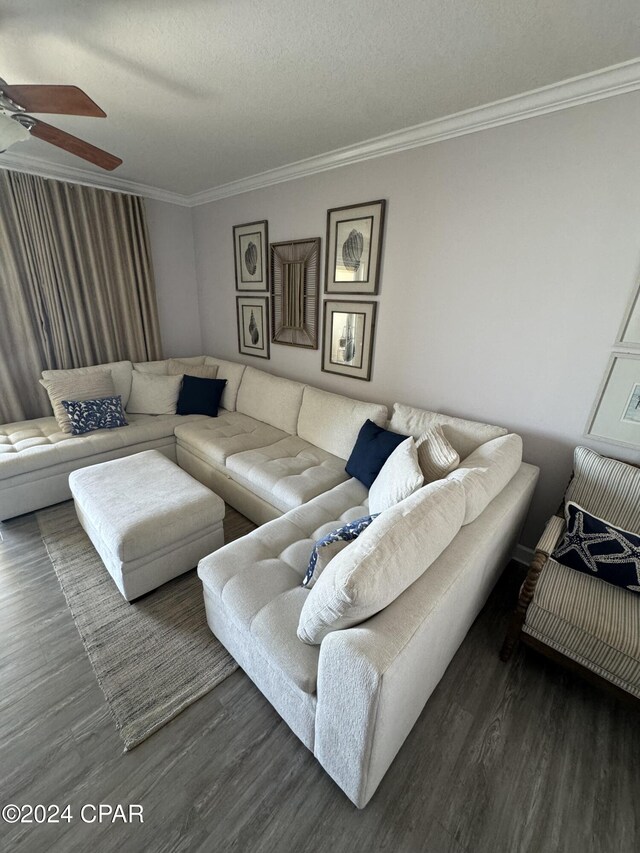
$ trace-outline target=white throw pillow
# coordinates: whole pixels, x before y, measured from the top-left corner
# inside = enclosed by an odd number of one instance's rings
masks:
[[[445,477],[460,464],[460,456],[447,439],[440,425],[435,425],[426,430],[416,442],[418,462],[426,484]]]
[[[356,625],[381,611],[420,577],[456,536],[464,518],[465,504],[464,489],[455,481],[441,480],[422,488],[380,516],[355,541],[331,560],[309,592],[301,612],[297,633],[298,639],[310,644],[318,644],[331,632]]]
[[[412,494],[424,484],[424,477],[419,465],[416,443],[413,438],[409,437],[395,448],[384,464],[369,490],[369,510],[372,515],[380,513],[392,507]]]
[[[157,375],[149,373],[143,373],[134,370],[130,395],[126,411],[133,414],[175,414],[177,402],[182,382],[182,375],[168,376]]]
[[[523,445],[521,437],[516,434],[509,434],[484,443],[463,461],[459,467],[448,475],[446,482],[457,480],[462,484],[465,493],[466,505],[464,525],[473,522],[502,490],[517,472],[521,465]]]

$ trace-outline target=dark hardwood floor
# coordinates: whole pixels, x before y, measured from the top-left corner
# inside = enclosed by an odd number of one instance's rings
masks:
[[[523,570],[514,563],[509,566],[370,804],[360,812],[349,802],[240,670],[130,753],[125,754],[38,532],[35,516],[29,515],[0,526],[0,804],[70,804],[74,820],[52,825],[0,825],[1,851],[125,853],[176,851],[262,853],[391,851],[395,853],[552,853],[636,853],[640,848],[640,714],[528,650],[520,649],[506,665],[497,656]],[[144,824],[82,823],[79,810],[83,804],[142,804]]]

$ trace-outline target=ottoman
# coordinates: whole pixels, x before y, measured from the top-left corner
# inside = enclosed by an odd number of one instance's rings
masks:
[[[223,521],[225,508],[223,500],[155,449],[94,465],[72,472],[68,478],[78,518],[124,598],[131,601],[196,566],[199,560],[224,544]]]

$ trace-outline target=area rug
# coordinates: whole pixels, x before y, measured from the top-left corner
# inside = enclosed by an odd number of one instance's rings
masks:
[[[230,675],[238,666],[207,626],[201,584],[194,570],[173,580],[131,605],[123,599],[77,519],[72,501],[37,512],[41,535],[96,676],[125,745],[125,751],[131,750]],[[224,530],[227,542],[253,529],[251,522],[229,508]]]

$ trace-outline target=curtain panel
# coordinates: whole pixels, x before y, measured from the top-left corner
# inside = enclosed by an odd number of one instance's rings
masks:
[[[162,357],[154,281],[143,198],[50,180],[29,174],[0,170],[0,424],[50,414],[47,398],[38,382],[42,369],[70,368],[121,360],[144,361]]]

